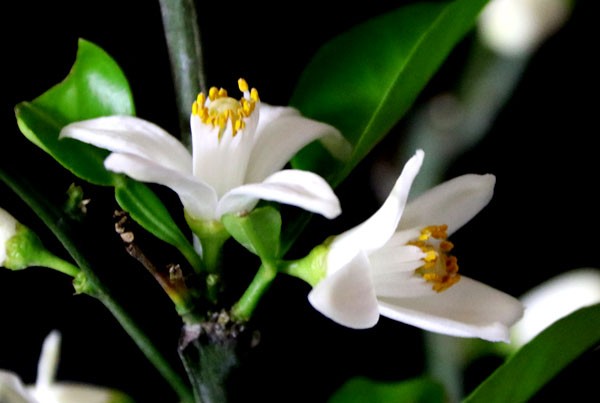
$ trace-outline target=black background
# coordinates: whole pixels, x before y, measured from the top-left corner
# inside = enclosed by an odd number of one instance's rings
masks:
[[[597,152],[598,62],[593,60],[598,38],[590,2],[578,1],[569,22],[534,54],[514,94],[485,138],[451,165],[447,177],[468,173],[494,173],[497,177],[496,195],[490,205],[454,238],[462,272],[516,296],[557,273],[581,267],[600,267],[598,255],[600,213],[597,206]],[[3,9],[2,39],[1,167],[21,171],[46,191],[50,199],[59,200],[72,179],[47,156],[19,134],[12,108],[20,101],[32,99],[65,77],[75,57],[78,37],[97,43],[116,59],[130,80],[138,114],[176,134],[177,122],[166,47],[163,37],[158,1],[111,0],[100,2],[17,2]],[[349,376],[360,375],[392,380],[420,375],[424,369],[421,331],[383,318],[375,328],[358,332],[338,327],[314,311],[306,302],[307,285],[281,275],[270,290],[256,312],[256,324],[262,333],[262,341],[239,372],[233,400],[322,401]],[[176,397],[102,305],[86,296],[74,296],[70,283],[62,274],[37,268],[19,272],[0,271],[0,367],[17,371],[26,382],[33,382],[40,343],[52,328],[63,332],[63,352],[58,378],[121,388],[142,402],[173,402]],[[259,89],[262,99],[272,104],[286,104],[301,71],[320,44],[342,30],[386,9],[377,2],[329,10],[302,2],[263,6],[256,4],[232,5],[209,2],[198,6],[209,85],[232,87],[240,76]],[[87,241],[103,249],[98,262],[124,304],[179,370],[175,349],[180,324],[167,299],[140,266],[131,263],[112,231],[111,214],[114,204],[110,190],[85,187],[93,198],[89,215],[100,224]],[[370,165],[391,141],[384,141],[338,190],[346,216],[331,223],[333,234],[369,215],[379,204],[369,193]],[[598,368],[598,352],[590,352],[541,392],[536,399],[562,395],[585,398],[594,386],[589,368]],[[56,240],[5,186],[0,187],[0,205],[40,233],[49,248],[63,254]],[[462,64],[466,44],[460,44],[420,97],[419,103],[448,88]],[[312,236],[321,242],[323,222],[314,220]],[[475,378],[484,376],[489,367],[474,370]],[[167,191],[162,195],[176,202]]]

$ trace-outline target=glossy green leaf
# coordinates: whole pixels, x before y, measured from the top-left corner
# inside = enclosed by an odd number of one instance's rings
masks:
[[[382,382],[370,380],[362,377],[358,377],[352,379],[347,382],[330,397],[328,403],[361,403],[365,402],[374,403],[443,403],[447,401],[443,387],[438,383],[425,378],[419,378],[398,382]]]
[[[122,176],[122,179],[115,188],[115,196],[117,201],[122,208],[129,213],[131,217],[148,231],[160,239],[176,247],[186,258],[191,265],[196,269],[200,269],[202,265],[201,259],[194,249],[192,245],[176,224],[169,212],[159,198],[146,185]]]
[[[221,220],[232,237],[250,251],[263,259],[269,260],[279,257],[280,247],[281,217],[279,211],[269,206],[255,209],[248,215],[227,214]]]
[[[600,343],[600,303],[579,310],[559,320],[542,332],[513,355],[464,400],[464,403],[487,403],[524,402],[530,399],[548,382],[569,364],[582,354]],[[518,380],[518,387],[515,386],[515,380]]]
[[[477,16],[488,0],[457,0],[438,2],[425,2],[408,5],[365,22],[331,40],[318,51],[301,76],[290,103],[300,109],[304,115],[331,124],[339,129],[354,147],[351,160],[341,167],[319,144],[311,144],[297,155],[292,162],[295,167],[318,172],[334,184],[339,183],[391,129],[402,117],[453,49],[473,27]]]
[[[85,40],[80,40],[76,60],[68,76],[61,82],[30,102],[21,102],[15,108],[18,125],[24,135],[31,141],[52,156],[62,165],[81,178],[92,183],[103,185],[112,185],[115,175],[104,169],[103,162],[108,152],[95,147],[72,139],[59,139],[60,130],[68,123],[107,115],[131,115],[135,112],[133,100],[128,83],[123,73],[115,61],[99,47]]]
[[[111,115],[133,115],[135,111],[133,99],[127,79],[117,63],[103,50],[91,42],[79,40],[76,60],[68,76],[62,81],[32,101],[19,103],[15,109],[18,124],[24,135],[35,144],[44,150],[74,174],[84,180],[98,185],[115,186],[116,198],[123,209],[130,213],[131,217],[143,227],[160,239],[176,247],[195,268],[200,266],[200,259],[190,242],[180,230],[165,207],[153,192],[145,185],[132,180],[123,180],[123,176],[104,169],[104,160],[109,152],[91,145],[69,138],[59,139],[60,130],[67,124],[77,121]]]

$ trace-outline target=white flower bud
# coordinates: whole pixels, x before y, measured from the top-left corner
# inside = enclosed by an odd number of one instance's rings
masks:
[[[570,6],[568,0],[492,0],[484,9],[481,14],[478,23],[479,34],[483,42],[494,51],[509,57],[525,56],[533,52],[540,44],[561,27],[568,17],[570,10]]]
[[[569,271],[552,278],[530,290],[520,298],[525,307],[525,313],[522,319],[512,328],[511,335],[513,347],[518,348],[528,342],[553,323],[581,308],[595,304],[600,302],[600,269],[583,268]]]
[[[14,217],[0,207],[0,266],[4,265],[7,255],[7,242],[16,234],[17,230],[17,221]]]

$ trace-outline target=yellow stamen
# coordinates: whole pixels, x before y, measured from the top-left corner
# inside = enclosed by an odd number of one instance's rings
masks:
[[[417,239],[407,243],[420,248],[425,255],[422,259],[424,264],[415,270],[415,273],[421,275],[423,279],[432,284],[432,289],[437,292],[441,292],[449,288],[460,280],[459,269],[456,257],[448,254],[453,248],[453,244],[447,240],[447,225],[441,225],[437,226],[429,226],[422,229],[420,234]]]
[[[258,92],[255,88],[249,89],[247,82],[241,78],[238,81],[238,86],[243,95],[239,100],[229,97],[227,91],[223,88],[211,87],[208,92],[208,97],[203,93],[198,94],[196,101],[192,104],[192,114],[199,117],[202,123],[215,127],[219,127],[219,139],[227,128],[230,127],[233,136],[245,128],[246,120],[254,111],[259,100]],[[232,123],[228,127],[228,122]]]
[[[214,101],[218,95],[218,90],[216,87],[212,87],[209,89],[209,93],[208,96],[211,101]]]
[[[246,81],[242,78],[241,77],[238,81],[238,85],[239,89],[242,93],[245,92],[249,91],[249,87]]]

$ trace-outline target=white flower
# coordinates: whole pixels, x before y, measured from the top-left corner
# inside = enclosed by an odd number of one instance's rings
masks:
[[[90,385],[73,383],[55,383],[54,379],[59,359],[60,343],[60,333],[55,330],[50,333],[44,341],[38,365],[38,372],[36,382],[33,386],[24,386],[19,377],[12,372],[0,370],[0,402],[5,403],[126,403],[133,402],[129,397],[115,390]]]
[[[3,266],[7,257],[7,243],[17,232],[17,222],[15,218],[3,209],[0,208],[0,266]]]
[[[508,341],[508,328],[522,316],[522,305],[517,299],[467,277],[458,275],[457,259],[449,255],[452,245],[447,238],[477,214],[491,199],[496,178],[492,175],[464,175],[437,186],[406,205],[410,187],[422,164],[424,154],[420,149],[406,164],[390,195],[378,211],[363,223],[334,238],[327,254],[327,276],[317,284],[309,294],[309,302],[324,315],[341,324],[353,328],[366,328],[374,326],[381,315],[434,332],[463,337],[476,337],[493,341]]]
[[[294,154],[313,140],[320,139],[337,156],[347,153],[349,145],[335,127],[300,116],[298,110],[288,107],[275,107],[260,102],[256,89],[249,90],[247,83],[241,78],[238,83],[243,96],[239,101],[229,97],[224,89],[211,88],[208,95],[201,93],[193,106],[190,119],[192,136],[192,154],[170,134],[150,122],[132,116],[111,116],[72,123],[62,129],[60,136],[77,139],[114,152],[105,160],[106,169],[125,174],[139,181],[158,183],[169,187],[177,193],[187,213],[196,220],[218,220],[226,213],[248,212],[261,199],[293,205],[332,219],[340,213],[339,201],[326,181],[314,173],[298,170],[281,170]]]
[[[554,277],[537,286],[526,293],[520,299],[526,308],[523,318],[511,329],[511,339],[516,349],[528,342],[553,323],[579,309],[593,304],[600,303],[600,270],[588,268],[572,270]]]
[[[570,12],[570,6],[567,0],[492,0],[483,10],[478,21],[479,32],[484,43],[495,51],[510,57],[527,55],[533,51],[565,22]]]

